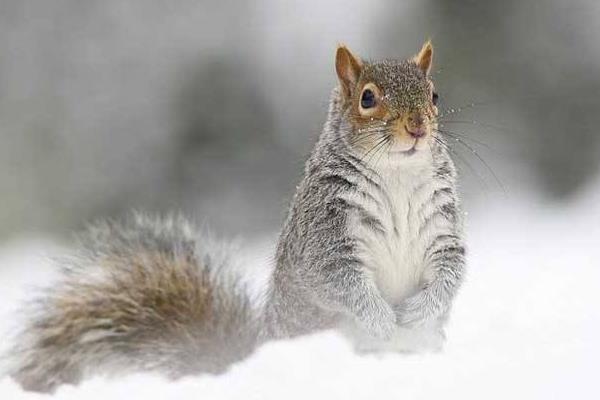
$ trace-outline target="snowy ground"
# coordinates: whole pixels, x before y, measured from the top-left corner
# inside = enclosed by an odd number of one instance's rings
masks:
[[[447,334],[448,340],[444,351],[440,354],[367,356],[356,355],[341,337],[331,332],[265,346],[249,359],[235,366],[224,376],[191,378],[171,383],[156,376],[140,375],[113,380],[93,379],[76,388],[64,387],[57,392],[56,398],[65,399],[248,399],[358,399],[483,398],[487,399],[524,398],[600,398],[597,382],[597,363],[600,358],[600,257],[597,249],[600,244],[600,190],[583,194],[566,207],[548,207],[536,198],[500,199],[470,213],[468,230],[470,250],[468,279],[457,300]],[[0,328],[7,329],[14,323],[14,310],[18,299],[26,296],[34,275],[36,283],[50,276],[39,257],[42,251],[53,247],[47,242],[29,241],[6,246],[0,253],[0,278],[2,283]],[[22,392],[9,378],[1,378],[0,383],[0,399],[33,399],[46,397]],[[40,266],[41,272],[31,273],[32,265]]]

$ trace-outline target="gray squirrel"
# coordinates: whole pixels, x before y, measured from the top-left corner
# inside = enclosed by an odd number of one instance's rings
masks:
[[[230,269],[236,262],[235,251],[205,235],[182,217],[152,218],[137,213],[122,222],[106,221],[90,226],[82,236],[73,254],[61,260],[62,278],[40,295],[11,355],[11,375],[27,390],[50,392],[63,383],[75,384],[90,374],[129,371],[157,371],[173,378],[196,373],[221,373],[232,363],[245,357],[265,341],[296,336],[330,328],[338,328],[383,347],[394,342],[398,330],[411,331],[430,324],[441,330],[463,277],[465,260],[460,207],[456,186],[456,172],[443,137],[437,135],[437,96],[430,75],[434,47],[427,41],[417,55],[405,61],[365,62],[342,45],[337,48],[334,64],[340,84],[332,91],[327,119],[319,139],[306,164],[304,176],[295,193],[277,246],[274,270],[261,304],[254,303]]]

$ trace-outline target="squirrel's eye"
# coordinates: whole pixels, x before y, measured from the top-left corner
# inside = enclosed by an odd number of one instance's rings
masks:
[[[368,109],[374,107],[376,103],[375,95],[373,91],[369,89],[367,89],[362,92],[361,99],[361,107],[364,109]]]
[[[437,92],[433,92],[432,95],[432,101],[433,105],[437,105],[439,98],[439,94],[438,96]]]

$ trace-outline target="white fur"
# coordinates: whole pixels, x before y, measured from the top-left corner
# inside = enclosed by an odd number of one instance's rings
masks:
[[[374,178],[387,193],[387,200],[385,195],[371,188],[366,182],[362,182],[362,190],[368,190],[378,201],[356,195],[352,200],[360,203],[383,223],[386,232],[385,237],[360,223],[357,218],[350,220],[350,232],[363,240],[364,244],[360,250],[361,257],[385,299],[391,304],[398,304],[404,299],[416,293],[423,284],[431,278],[431,272],[424,263],[424,253],[433,237],[445,231],[450,232],[451,227],[447,220],[440,216],[435,216],[426,229],[422,229],[425,221],[433,212],[436,206],[430,200],[433,192],[439,185],[432,177],[433,164],[429,150],[422,150],[410,156],[399,154],[384,155],[374,166],[379,176]],[[391,207],[386,203],[391,202]]]

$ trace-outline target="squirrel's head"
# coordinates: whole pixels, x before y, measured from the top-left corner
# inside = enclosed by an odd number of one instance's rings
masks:
[[[407,60],[399,61],[388,60],[379,62],[365,62],[355,55],[346,47],[341,44],[337,49],[335,62],[337,75],[339,80],[343,112],[351,126],[351,131],[349,141],[353,147],[365,152],[374,152],[378,147],[382,148],[387,147],[388,152],[409,155],[427,148],[435,133],[438,96],[429,75],[431,68],[434,49],[428,40],[417,55]]]

